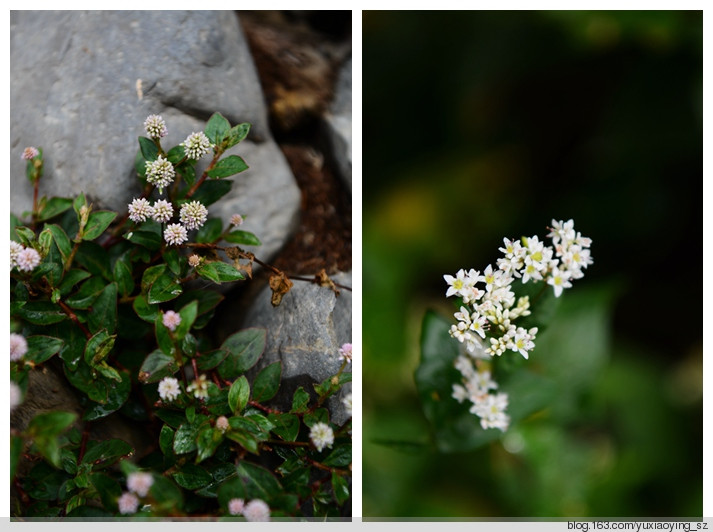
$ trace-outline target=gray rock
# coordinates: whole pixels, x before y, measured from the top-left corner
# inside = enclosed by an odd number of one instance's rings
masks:
[[[237,20],[232,12],[170,11],[60,11],[13,11],[11,17],[11,147],[12,151],[11,208],[18,215],[32,207],[32,190],[24,175],[25,162],[18,157],[25,145],[42,146],[45,154],[45,169],[40,194],[72,197],[83,190],[96,207],[125,212],[127,204],[138,190],[133,164],[145,117],[152,113],[163,115],[170,133],[163,143],[168,148],[184,140],[187,135],[203,128],[208,117],[217,110],[233,123],[251,122],[251,140],[260,144],[248,149],[241,143],[237,153],[253,152],[257,156],[249,162],[255,183],[267,176],[280,182],[263,183],[272,190],[289,191],[271,196],[261,189],[251,201],[247,187],[239,187],[241,200],[247,205],[260,204],[265,213],[280,213],[264,219],[277,222],[294,219],[300,199],[290,171],[269,134],[266,107],[249,49]],[[290,231],[278,226],[269,230],[270,235],[282,234],[285,239]],[[268,207],[265,202],[275,199],[277,204]],[[250,220],[257,225],[259,215]]]
[[[277,361],[282,361],[282,380],[275,404],[280,408],[289,409],[294,391],[300,386],[313,393],[313,385],[336,374],[341,365],[337,355],[342,344],[352,342],[351,313],[351,291],[341,289],[338,297],[328,288],[305,282],[295,281],[294,285],[278,307],[271,306],[271,290],[266,286],[250,306],[242,327],[263,327],[267,329],[267,343],[265,352],[256,366],[251,371],[253,375],[266,366]],[[339,425],[347,421],[349,417],[341,400],[346,394],[351,392],[351,383],[347,383],[335,396],[326,401],[331,421]],[[351,273],[339,273],[331,278],[336,283],[351,286]],[[351,366],[347,366],[347,371],[351,371]]]
[[[352,189],[352,61],[350,57],[341,68],[335,89],[335,97],[330,108],[330,112],[324,117],[326,130],[332,149],[333,155],[337,163],[340,175],[344,182]]]

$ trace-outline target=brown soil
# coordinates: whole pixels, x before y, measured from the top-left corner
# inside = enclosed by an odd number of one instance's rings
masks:
[[[329,274],[351,270],[351,194],[338,175],[323,134],[322,118],[333,97],[333,89],[339,67],[351,50],[350,24],[344,24],[344,18],[336,12],[321,12],[318,19],[298,13],[268,12],[239,12],[240,19],[250,45],[269,108],[271,129],[289,164],[301,190],[301,209],[300,222],[296,232],[272,264],[289,274],[311,276],[323,269]],[[324,31],[327,26],[334,31]]]

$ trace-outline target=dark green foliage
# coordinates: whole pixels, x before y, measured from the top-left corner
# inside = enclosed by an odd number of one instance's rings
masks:
[[[257,327],[233,333],[218,346],[209,324],[223,297],[215,285],[245,279],[226,250],[217,245],[222,240],[241,245],[260,245],[257,236],[243,231],[224,232],[222,219],[212,218],[190,236],[189,245],[168,246],[163,237],[164,224],[152,220],[136,223],[114,212],[93,209],[91,199],[81,193],[75,198],[40,198],[28,222],[11,215],[11,240],[40,253],[41,262],[32,272],[11,271],[11,330],[26,338],[28,349],[22,358],[11,362],[11,379],[25,396],[33,372],[59,368],[77,396],[79,412],[52,411],[35,414],[24,431],[13,429],[10,442],[10,471],[24,495],[11,512],[27,517],[112,518],[123,516],[120,498],[128,491],[130,475],[147,472],[153,480],[147,495],[137,494],[140,504],[132,518],[226,514],[229,498],[263,499],[274,516],[304,517],[302,508],[318,508],[318,518],[340,514],[350,498],[351,453],[344,437],[338,437],[333,450],[318,453],[309,439],[309,427],[319,420],[329,420],[321,401],[352,378],[341,370],[314,400],[301,388],[292,413],[282,412],[267,404],[278,392],[282,371],[280,361],[267,366],[252,380],[246,375],[258,362],[265,349],[268,331]],[[205,132],[213,144],[215,157],[204,175],[196,175],[195,161],[186,160],[184,147],[175,146],[165,151],[159,140],[140,137],[134,169],[145,187],[146,163],[167,156],[181,179],[164,190],[175,209],[186,200],[211,205],[229,191],[233,182],[228,178],[249,168],[241,156],[221,154],[248,136],[249,124],[233,126],[218,112],[207,123]],[[133,448],[131,434],[103,438],[92,427],[124,426],[127,420],[153,439],[147,449]],[[28,176],[39,184],[42,168],[28,162]],[[202,258],[199,265],[190,266],[188,257],[196,251]],[[178,315],[180,323],[163,322],[170,310]],[[311,484],[318,485],[319,503],[315,502]],[[273,463],[274,471],[257,464]]]

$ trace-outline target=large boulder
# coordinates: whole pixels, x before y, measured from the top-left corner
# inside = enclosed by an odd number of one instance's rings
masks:
[[[239,183],[224,200],[249,215],[250,227],[265,243],[260,256],[269,259],[282,245],[292,230],[298,215],[300,195],[289,168],[269,133],[266,107],[250,51],[234,12],[172,11],[13,11],[11,15],[11,151],[11,206],[17,216],[32,208],[32,190],[24,175],[24,162],[18,157],[26,145],[42,146],[45,154],[45,175],[41,184],[41,195],[71,197],[83,191],[97,207],[125,212],[127,203],[141,190],[133,168],[138,136],[145,135],[142,122],[150,114],[161,114],[167,122],[168,135],[163,144],[168,147],[181,143],[190,132],[201,130],[210,115],[218,110],[232,123],[251,122],[251,135],[233,151],[244,157],[251,169],[235,178]],[[221,216],[231,216],[217,204]]]
[[[351,191],[352,187],[352,61],[350,57],[340,69],[335,90],[335,97],[329,109],[324,118],[326,132],[331,146],[332,154],[337,164],[340,176]]]
[[[273,307],[271,303],[271,289],[266,286],[248,308],[243,327],[265,327],[268,332],[265,352],[253,370],[253,374],[268,365],[278,361],[282,361],[282,380],[279,393],[274,403],[280,408],[289,410],[293,393],[300,386],[314,394],[313,384],[321,382],[337,373],[342,363],[339,359],[339,349],[343,344],[352,342],[351,313],[351,291],[341,289],[338,297],[330,288],[296,280],[293,287],[284,297],[279,306]],[[351,391],[351,382],[342,387],[341,391],[327,401],[331,421],[339,425],[343,424],[349,417],[342,402],[343,397]],[[334,282],[351,287],[351,273],[340,273],[331,277]],[[351,371],[351,364],[344,371]]]

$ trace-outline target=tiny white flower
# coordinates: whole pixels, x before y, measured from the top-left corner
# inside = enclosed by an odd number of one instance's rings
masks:
[[[352,416],[352,393],[348,393],[343,397],[341,402],[344,405],[349,416]]]
[[[145,497],[149,491],[154,482],[152,474],[147,472],[136,472],[129,474],[127,480],[127,488],[132,492],[141,497]]]
[[[126,492],[121,495],[117,501],[119,512],[124,515],[136,513],[138,509],[139,501],[137,497],[132,493]]]
[[[155,139],[164,137],[167,135],[167,131],[164,119],[159,115],[152,114],[147,117],[144,123],[144,127],[146,132],[148,136]]]
[[[129,219],[137,223],[146,221],[148,219],[154,214],[154,210],[147,199],[143,198],[134,198],[128,207]]]
[[[242,224],[244,220],[242,216],[239,214],[233,214],[230,219],[230,224],[236,226],[238,226]]]
[[[334,441],[334,436],[333,431],[328,424],[321,422],[317,422],[312,427],[310,431],[310,438],[317,450],[321,452],[326,447],[331,447]]]
[[[163,325],[172,331],[175,331],[178,326],[179,326],[181,322],[181,318],[179,314],[174,311],[170,310],[164,313],[162,319]]]
[[[188,230],[200,228],[204,224],[207,219],[208,210],[203,204],[198,201],[191,201],[193,202],[186,203],[181,206],[180,213],[180,220]]]
[[[148,183],[155,185],[161,194],[164,188],[173,182],[175,178],[175,170],[172,163],[161,155],[159,155],[155,161],[146,161],[146,178]]]
[[[194,132],[186,138],[180,145],[184,147],[186,156],[190,159],[197,160],[207,154],[211,146],[210,141],[203,132]]]
[[[158,386],[158,392],[162,400],[169,401],[173,401],[179,396],[181,392],[178,380],[172,377],[166,377],[161,380]]]
[[[193,254],[189,256],[188,261],[188,262],[191,267],[195,267],[199,265],[201,262],[201,258],[199,255]]]
[[[24,336],[14,333],[10,333],[10,357],[11,361],[18,361],[24,357],[28,350],[28,345],[26,340]]]
[[[31,271],[38,266],[41,261],[41,256],[35,249],[31,248],[25,248],[17,254],[16,261],[16,265],[19,270],[24,271]]]
[[[180,224],[169,224],[164,231],[164,238],[167,243],[171,245],[179,245],[183,243],[188,240],[187,231],[185,227]]]
[[[152,216],[155,221],[162,223],[169,221],[173,215],[173,207],[171,203],[163,199],[159,199],[154,203]]]
[[[352,343],[344,343],[339,349],[339,360],[345,360],[350,363],[352,359]]]
[[[256,522],[266,522],[270,520],[270,510],[268,505],[263,501],[259,499],[255,499],[246,504],[242,511],[242,512],[247,521]]]
[[[241,514],[244,508],[245,504],[243,499],[233,498],[228,503],[228,510],[231,515],[237,515]]]
[[[19,385],[12,381],[10,383],[10,409],[11,411],[22,403],[23,398],[22,395],[22,391]]]
[[[209,382],[206,377],[206,376],[202,374],[195,380],[194,380],[192,384],[188,386],[187,390],[189,393],[193,393],[194,397],[200,399],[204,399],[208,397],[208,386]]]
[[[564,288],[569,288],[572,286],[569,280],[571,278],[571,274],[566,270],[559,270],[558,268],[554,268],[547,280],[547,284],[553,286],[555,295],[557,298],[561,295]]]
[[[24,248],[22,245],[15,241],[10,240],[10,267],[11,269],[17,266],[17,258],[19,254]]]
[[[26,160],[30,160],[38,156],[40,151],[36,148],[31,146],[25,148],[21,156],[21,159]]]

